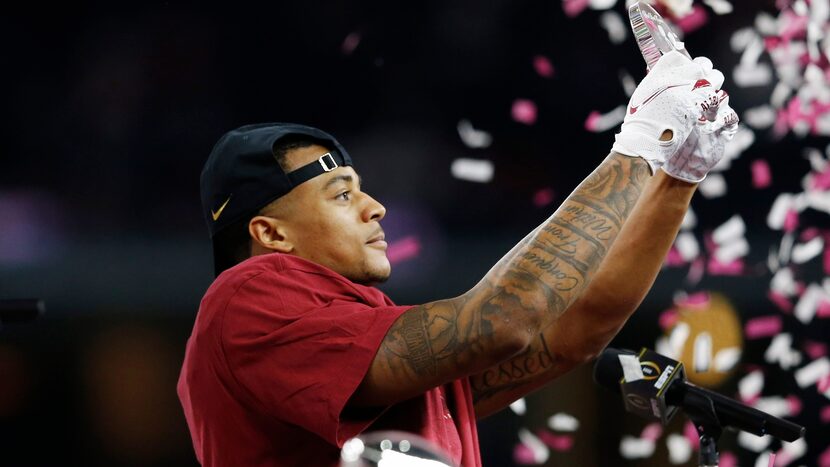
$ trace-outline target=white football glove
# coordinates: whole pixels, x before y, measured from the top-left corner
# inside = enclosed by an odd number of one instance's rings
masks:
[[[696,127],[677,153],[668,159],[662,168],[666,173],[675,178],[693,183],[700,183],[709,171],[722,159],[726,143],[732,139],[738,130],[738,115],[729,105],[729,95],[721,89],[718,93],[718,101],[707,110],[717,112],[713,122],[703,118],[699,119]]]
[[[672,51],[662,57],[639,84],[632,96],[620,132],[616,135],[612,150],[621,154],[634,157],[641,157],[647,161],[653,173],[681,148],[700,118],[704,107],[712,105],[718,98],[716,90],[722,82],[722,73],[712,69],[711,61],[703,57],[692,60],[678,52]],[[712,78],[720,74],[720,82],[716,88],[706,79],[707,75]],[[672,136],[670,140],[661,141],[659,137],[669,130]]]

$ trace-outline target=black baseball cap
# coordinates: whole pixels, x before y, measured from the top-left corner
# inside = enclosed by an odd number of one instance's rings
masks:
[[[303,182],[341,166],[352,166],[352,161],[347,152],[334,137],[319,129],[295,123],[264,123],[243,126],[225,133],[214,146],[202,171],[200,181],[202,206],[210,237],[214,238],[217,233],[248,215],[252,215],[271,202],[283,196]],[[274,144],[290,135],[303,135],[327,148],[328,152],[309,164],[288,173],[284,172],[273,152]]]

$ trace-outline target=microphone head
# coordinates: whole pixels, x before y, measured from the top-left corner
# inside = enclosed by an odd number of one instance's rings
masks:
[[[637,352],[625,349],[619,349],[608,347],[598,356],[594,367],[593,378],[596,383],[619,394],[621,393],[620,382],[624,375],[621,363],[620,364],[619,355],[637,355]]]

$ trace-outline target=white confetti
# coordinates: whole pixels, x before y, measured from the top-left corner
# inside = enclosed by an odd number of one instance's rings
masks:
[[[739,215],[734,215],[729,219],[714,230],[712,237],[713,241],[718,244],[723,244],[742,238],[746,232],[746,226],[741,216]]]
[[[761,12],[756,16],[755,23],[755,27],[757,31],[761,34],[765,36],[770,36],[778,34],[778,21],[770,14],[765,12]]]
[[[788,212],[792,209],[794,209],[795,201],[794,195],[790,193],[780,193],[774,202],[767,216],[767,224],[770,229],[775,230],[782,230]]]
[[[681,322],[674,326],[670,335],[669,336],[669,344],[670,352],[664,355],[670,358],[677,360],[682,355],[682,351],[689,336],[690,332],[690,328],[688,324]]]
[[[677,237],[675,241],[675,245],[683,260],[689,262],[698,257],[700,253],[700,250],[698,242],[693,234],[689,232],[681,232]]]
[[[807,262],[814,258],[823,252],[824,248],[824,241],[822,237],[816,237],[806,243],[802,244],[798,244],[794,246],[791,255],[792,261],[796,264],[802,264]]]
[[[618,357],[623,369],[625,382],[631,382],[644,379],[644,376],[639,359],[636,355],[630,355],[620,354]]]
[[[760,38],[759,34],[751,27],[744,27],[733,32],[730,38],[730,47],[734,53],[738,53],[743,52],[749,45],[749,44]]]
[[[713,169],[715,171],[721,171],[728,170],[731,166],[731,161],[737,158],[748,148],[755,142],[755,135],[753,131],[746,126],[740,124],[737,132],[731,141],[727,143],[724,149],[724,154],[721,160]]]
[[[830,374],[830,360],[826,357],[822,357],[795,371],[795,379],[800,388],[804,388],[815,384],[820,380]]]
[[[740,347],[727,347],[729,348],[724,348],[717,352],[714,358],[714,367],[717,372],[726,372],[731,370],[736,366],[740,359],[742,353]]]
[[[714,255],[718,262],[725,264],[727,264],[739,258],[746,256],[750,249],[748,241],[743,238],[731,240],[717,248]]]
[[[805,324],[809,324],[815,315],[820,301],[826,296],[821,286],[814,284],[810,284],[802,295],[795,307],[794,313],[797,319]]]
[[[628,72],[624,70],[620,70],[619,74],[619,78],[625,92],[628,97],[631,97],[636,88],[637,84],[632,76]]]
[[[770,345],[767,349],[764,355],[765,360],[771,364],[778,363],[782,369],[787,370],[801,363],[801,354],[792,348],[792,336],[788,333],[782,333],[773,337]]]
[[[742,400],[749,400],[761,393],[764,385],[764,378],[763,373],[759,370],[755,370],[743,377],[738,384],[738,391]]]
[[[691,458],[692,450],[692,446],[688,439],[684,436],[676,434],[670,434],[667,438],[666,443],[669,454],[669,459],[672,464],[685,464]]]
[[[683,220],[681,224],[681,229],[686,230],[693,229],[697,224],[697,219],[695,213],[691,207],[687,209],[687,210]]]
[[[769,435],[762,436],[760,437],[744,431],[740,431],[738,435],[738,444],[747,449],[754,452],[760,452],[768,447],[773,438]]]
[[[598,10],[606,10],[612,8],[617,2],[617,0],[589,0],[588,4],[591,9]]]
[[[819,211],[827,213],[830,213],[830,191],[826,191],[822,192],[818,191],[811,191],[805,194],[804,198],[806,206]]]
[[[492,136],[486,131],[475,129],[470,121],[462,118],[457,125],[457,130],[462,141],[466,146],[474,149],[485,148],[489,147],[492,142]]]
[[[774,88],[770,98],[770,104],[775,108],[782,108],[789,98],[792,92],[792,88],[784,82],[779,82]]]
[[[774,460],[772,451],[764,451],[757,457],[753,467],[769,467],[770,458]]]
[[[612,10],[610,10],[603,13],[600,17],[600,24],[607,32],[611,43],[615,44],[619,44],[625,41],[627,37],[629,28],[623,21],[619,14]]]
[[[550,453],[548,447],[536,436],[527,429],[521,428],[518,433],[518,436],[521,443],[530,449],[533,454],[534,460],[537,464],[542,464],[546,462]]]
[[[754,405],[755,408],[776,417],[784,417],[792,415],[791,405],[786,398],[778,396],[759,398],[758,400]]]
[[[775,464],[777,466],[784,467],[789,464],[794,460],[798,459],[805,455],[807,451],[807,444],[803,437],[791,442],[782,442],[783,447],[779,452]]]
[[[711,8],[716,14],[721,15],[727,14],[733,12],[733,7],[731,3],[726,0],[703,0],[703,2]]]
[[[712,173],[710,172],[703,181],[698,184],[698,189],[704,197],[711,199],[723,196],[727,191],[727,186],[724,177],[718,173]]]
[[[782,268],[774,275],[771,281],[770,289],[775,292],[777,292],[786,296],[794,296],[797,292],[797,285],[792,272],[791,268]]]
[[[451,168],[451,172],[453,176],[459,179],[473,182],[486,183],[492,180],[494,173],[494,167],[491,161],[464,158],[460,158],[453,161]]]
[[[733,79],[736,85],[743,88],[769,85],[772,81],[773,75],[771,67],[765,63],[748,64],[746,63],[739,63],[733,70]]]
[[[548,418],[547,426],[554,430],[562,432],[575,432],[579,427],[579,421],[574,417],[566,413],[558,413]]]
[[[712,336],[707,332],[700,332],[695,339],[694,343],[693,360],[695,371],[699,373],[708,372],[712,361]]]
[[[526,406],[526,402],[524,398],[520,398],[515,401],[509,405],[510,409],[515,413],[520,416],[525,414],[527,409]]]
[[[620,453],[624,458],[629,459],[647,458],[653,455],[655,448],[655,442],[649,439],[636,438],[631,436],[624,436],[621,441],[620,448]]]
[[[761,106],[755,107],[745,110],[740,119],[755,129],[765,129],[771,127],[775,122],[777,114],[771,105],[763,105]]]
[[[791,251],[795,241],[795,235],[791,233],[783,235],[779,251],[779,261],[784,264],[789,263]]]

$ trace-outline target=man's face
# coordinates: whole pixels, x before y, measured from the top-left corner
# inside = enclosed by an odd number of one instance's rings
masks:
[[[385,281],[391,273],[391,266],[386,256],[387,245],[379,222],[385,215],[385,207],[361,190],[359,177],[352,167],[339,167],[334,170],[315,177],[296,187],[280,200],[277,215],[285,231],[285,238],[295,247],[291,253],[327,267],[357,283],[372,283]],[[321,146],[313,145],[289,151],[286,155],[288,170],[294,170],[316,160],[329,151]]]

